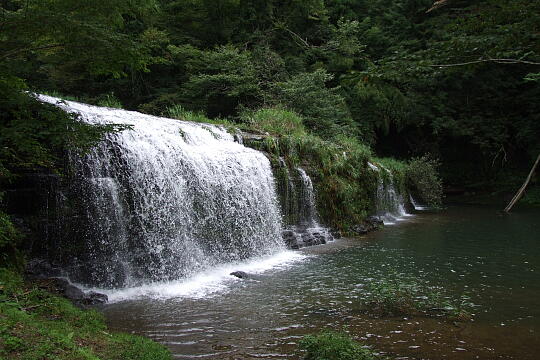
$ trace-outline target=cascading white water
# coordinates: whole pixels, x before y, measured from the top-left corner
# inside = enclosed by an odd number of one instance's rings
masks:
[[[416,211],[423,211],[431,209],[427,206],[423,205],[421,205],[415,201],[415,200],[411,194],[409,197],[409,199],[412,205]]]
[[[81,231],[84,241],[86,254],[83,259],[74,259],[68,268],[68,275],[78,282],[107,288],[134,286],[153,281],[176,280],[216,265],[277,252],[284,249],[281,233],[281,219],[271,167],[268,159],[261,153],[235,142],[233,137],[220,127],[156,117],[129,111],[92,106],[40,95],[39,99],[59,106],[67,111],[79,113],[83,121],[93,124],[122,124],[133,128],[109,136],[84,157],[72,156],[72,163],[79,183],[76,187],[86,225]]]
[[[319,222],[316,206],[316,198],[313,184],[311,179],[304,169],[300,168],[296,168],[300,180],[297,184],[298,191],[294,190],[295,188],[294,183],[287,170],[287,181],[293,187],[292,195],[296,203],[295,209],[297,217],[296,223],[289,229],[284,232],[284,237],[289,246],[293,248],[322,244],[334,240],[333,236],[328,228],[321,226]]]
[[[300,176],[301,184],[300,191],[301,189],[300,197],[300,201],[301,205],[299,210],[300,214],[300,224],[307,227],[319,227],[317,211],[316,212],[315,194],[313,186],[311,179],[307,174],[304,169],[300,168],[296,168]]]
[[[392,174],[389,170],[381,166],[380,168],[373,164],[368,162],[368,166],[374,171],[378,173],[377,193],[376,206],[377,215],[381,217],[385,225],[390,225],[400,220],[405,216],[409,216],[405,209],[405,205],[403,197],[396,190]],[[387,181],[384,180],[380,173],[381,169],[387,172]]]

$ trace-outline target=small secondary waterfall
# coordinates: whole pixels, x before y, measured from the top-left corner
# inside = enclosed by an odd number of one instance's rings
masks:
[[[389,170],[381,166],[380,168],[372,163],[368,163],[368,166],[374,171],[378,172],[378,179],[376,201],[376,208],[377,214],[383,220],[384,224],[394,224],[395,222],[408,214],[405,209],[405,202],[402,195],[398,193],[395,186],[392,174]],[[387,177],[386,182],[380,174],[381,170],[387,172]]]
[[[416,211],[423,211],[431,209],[427,206],[419,204],[413,197],[411,194],[409,197],[410,202]]]
[[[313,186],[311,179],[307,174],[304,169],[300,168],[296,168],[300,176],[301,183],[300,190],[299,200],[300,204],[299,209],[299,216],[300,214],[299,224],[311,228],[316,227],[320,227],[318,220],[317,210],[316,209],[315,194]]]
[[[298,167],[293,170],[294,176],[283,161],[280,165],[284,176],[281,182],[282,203],[285,210],[287,230],[283,231],[283,236],[288,246],[292,248],[297,248],[314,245],[323,244],[334,239],[329,229],[320,225],[316,205],[316,197],[314,187],[311,179],[304,169]]]
[[[246,147],[234,141],[234,137],[220,127],[156,117],[134,112],[92,106],[45,96],[38,96],[43,101],[56,104],[67,111],[79,113],[84,121],[93,124],[122,124],[132,126],[132,129],[109,135],[86,156],[70,156],[75,179],[66,193],[63,213],[68,214],[62,221],[63,239],[52,255],[55,261],[61,262],[72,280],[83,284],[110,288],[134,286],[149,282],[178,279],[215,265],[273,253],[285,248],[281,235],[282,227],[274,180],[269,160],[260,152]]]

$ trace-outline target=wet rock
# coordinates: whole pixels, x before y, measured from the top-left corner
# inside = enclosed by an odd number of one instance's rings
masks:
[[[376,226],[380,226],[384,225],[384,223],[381,217],[377,216],[370,216],[366,218],[366,223]]]
[[[79,301],[85,299],[85,293],[74,285],[68,284],[65,288],[63,293],[65,297],[71,300]]]
[[[62,271],[58,268],[50,264],[48,261],[40,259],[31,259],[27,264],[25,270],[25,274],[27,278],[32,279],[43,279],[60,276]]]
[[[357,234],[362,235],[366,234],[370,231],[367,226],[363,225],[356,225],[351,228],[351,231]]]
[[[249,279],[249,274],[245,272],[241,271],[233,271],[235,272],[231,272],[230,275],[237,277],[241,279]]]
[[[248,280],[258,280],[260,279],[259,276],[258,276],[254,274],[250,274],[243,271],[233,271],[235,272],[231,272],[230,275],[237,277],[241,279]]]
[[[100,293],[92,291],[90,292],[85,294],[85,296],[82,302],[87,305],[95,305],[102,304],[108,302],[108,296],[105,294]]]

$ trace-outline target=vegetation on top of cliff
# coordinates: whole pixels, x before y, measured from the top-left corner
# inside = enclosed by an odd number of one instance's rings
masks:
[[[18,273],[5,269],[0,269],[0,358],[5,359],[45,359],[126,360],[150,360],[171,359],[169,351],[163,346],[143,337],[107,331],[103,315],[94,310],[82,310],[75,307],[66,299],[53,295],[35,284],[25,284]]]

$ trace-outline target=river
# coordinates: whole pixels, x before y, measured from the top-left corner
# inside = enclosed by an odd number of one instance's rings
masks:
[[[340,239],[328,244],[284,253],[259,261],[221,267],[183,282],[158,284],[142,289],[129,289],[113,294],[111,303],[102,308],[112,329],[145,335],[166,345],[177,359],[263,359],[302,358],[296,343],[304,336],[325,329],[344,330],[381,353],[397,359],[538,359],[540,352],[540,211],[520,209],[509,215],[503,215],[494,207],[450,206],[442,212],[421,212],[398,223],[357,239]],[[368,283],[396,276],[415,277],[432,288],[441,288],[452,296],[468,295],[473,305],[474,321],[454,323],[437,318],[405,317],[379,319],[364,315],[358,308]],[[255,280],[240,280],[227,274],[236,269],[257,273]]]

